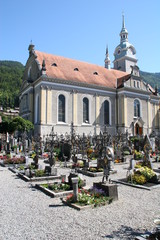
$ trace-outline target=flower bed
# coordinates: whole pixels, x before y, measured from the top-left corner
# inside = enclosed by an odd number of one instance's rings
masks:
[[[69,185],[67,184],[54,183],[50,184],[46,183],[48,184],[36,184],[35,186],[36,188],[44,193],[49,196],[54,198],[57,197],[64,197],[70,194],[72,194],[73,190],[71,190]]]
[[[134,169],[133,173],[128,173],[130,174],[126,177],[128,178],[116,180],[111,180],[114,182],[119,183],[130,186],[138,188],[150,190],[153,188],[160,187],[160,180],[157,175],[153,170],[146,166],[142,166],[141,164],[137,164]]]
[[[143,185],[148,182],[151,183],[158,183],[158,179],[156,174],[153,170],[146,166],[137,165],[136,164],[134,173],[129,175],[127,180],[132,183],[135,184]]]
[[[17,164],[24,164],[25,162],[25,157],[21,157],[19,158],[15,157],[11,158],[6,156],[2,156],[4,157],[0,159],[1,160],[2,160],[4,165],[8,165],[12,164],[10,165]]]
[[[53,183],[51,184],[41,184],[42,187],[43,185],[43,187],[51,190],[57,193],[58,192],[68,191],[72,189],[71,188],[69,184],[65,183]]]

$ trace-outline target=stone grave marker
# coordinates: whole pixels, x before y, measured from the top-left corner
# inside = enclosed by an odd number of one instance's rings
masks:
[[[76,203],[78,199],[78,177],[74,177],[76,178],[72,178],[73,194],[74,200]]]

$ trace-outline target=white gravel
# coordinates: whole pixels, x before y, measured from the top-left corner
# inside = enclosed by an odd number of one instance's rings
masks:
[[[0,166],[0,240],[81,240],[90,239],[88,240],[111,239],[134,239],[137,234],[143,233],[153,230],[155,226],[153,222],[155,218],[160,217],[160,188],[157,188],[150,191],[130,187],[122,185],[118,185],[118,194],[119,200],[109,205],[92,209],[88,209],[84,211],[78,211],[62,204],[61,200],[48,197],[48,196],[32,187],[30,183],[26,183],[6,168]],[[119,171],[115,174],[111,175],[111,179],[117,179],[126,176],[126,167],[129,165],[118,165],[114,167]],[[84,176],[88,186],[92,186],[92,182],[99,181],[103,178],[101,177],[92,178]],[[64,169],[58,169],[58,173],[64,173],[68,174],[70,170],[62,168]],[[160,167],[160,163],[156,164]]]

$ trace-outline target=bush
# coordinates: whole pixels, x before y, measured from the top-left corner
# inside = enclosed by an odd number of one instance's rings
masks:
[[[77,166],[81,168],[84,166],[84,162],[82,160],[78,160],[77,162]]]
[[[145,184],[147,181],[145,176],[144,175],[135,173],[135,174],[132,175],[132,179],[133,183],[141,185]]]
[[[40,177],[45,175],[45,171],[43,170],[35,170],[35,175],[36,177]]]
[[[157,176],[153,170],[147,167],[143,167],[139,169],[140,173],[144,176],[145,176],[146,179],[149,183],[151,179],[152,182],[153,181],[157,181]]]

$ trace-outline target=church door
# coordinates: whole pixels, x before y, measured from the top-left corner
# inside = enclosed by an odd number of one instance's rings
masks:
[[[140,137],[143,133],[143,129],[144,128],[140,127],[138,123],[136,123],[135,128],[135,135],[140,135]]]

